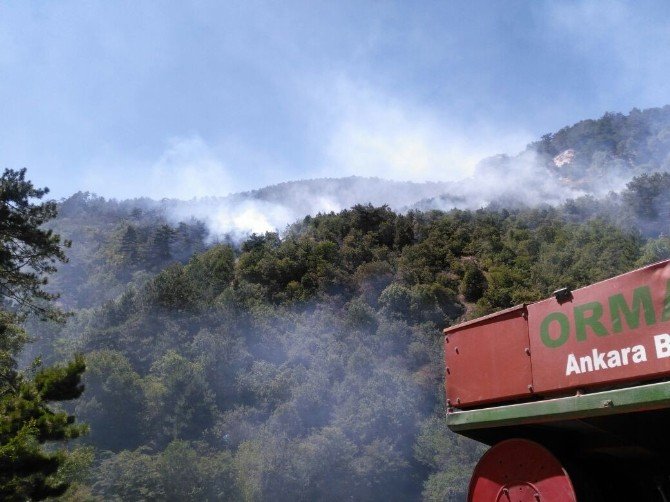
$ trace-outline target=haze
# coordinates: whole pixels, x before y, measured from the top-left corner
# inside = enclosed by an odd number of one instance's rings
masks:
[[[517,153],[532,139],[584,118],[598,117],[605,112],[664,105],[668,100],[670,53],[658,49],[670,45],[669,14],[663,2],[369,2],[95,2],[6,2],[0,5],[0,92],[4,109],[0,115],[2,167],[26,168],[37,186],[49,186],[57,199],[83,189],[108,197],[190,198],[225,194],[289,180],[356,175],[415,181],[459,179],[471,174],[477,161],[495,153]]]

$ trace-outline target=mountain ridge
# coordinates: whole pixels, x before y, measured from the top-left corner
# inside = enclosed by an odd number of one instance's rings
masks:
[[[492,204],[514,207],[520,206],[555,205],[587,195],[601,197],[612,191],[620,192],[633,177],[646,173],[670,171],[670,104],[663,107],[641,110],[635,108],[626,115],[608,112],[598,119],[586,119],[543,136],[515,155],[500,154],[480,160],[472,175],[457,181],[402,181],[363,176],[331,177],[287,181],[250,190],[226,195],[183,200],[173,199],[154,200],[145,198],[114,202],[123,207],[139,207],[163,212],[170,221],[176,223],[194,218],[204,222],[214,238],[231,238],[239,241],[249,234],[283,230],[289,225],[306,216],[340,211],[358,204],[386,205],[395,211],[422,210],[478,209]]]

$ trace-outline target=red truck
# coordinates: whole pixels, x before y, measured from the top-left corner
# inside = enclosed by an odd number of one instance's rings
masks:
[[[468,500],[475,502],[502,501],[669,501],[670,489],[670,261],[664,261],[573,291],[562,289],[546,300],[513,308],[445,329],[444,336],[448,425],[453,431],[492,446],[480,460],[470,481]]]

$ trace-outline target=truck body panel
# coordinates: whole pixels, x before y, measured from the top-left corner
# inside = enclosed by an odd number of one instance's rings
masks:
[[[445,329],[447,424],[454,432],[492,446],[481,458],[471,478],[467,501],[484,502],[499,500],[586,500],[590,501],[631,500],[662,502],[670,499],[670,315],[670,259],[574,291],[556,290],[554,297],[532,304],[519,306]]]
[[[464,407],[494,402],[502,398],[517,398],[527,396],[532,382],[531,364],[529,354],[529,340],[525,306],[520,306],[461,325],[458,330],[448,334],[445,338],[445,357],[447,377],[447,391],[451,404],[458,407]]]
[[[551,298],[528,306],[528,317],[533,366],[533,384],[536,392],[542,394],[571,389],[584,389],[620,383],[656,379],[670,374],[670,306],[666,302],[670,277],[670,262],[663,262],[615,277],[572,292],[571,298],[563,303]]]
[[[563,291],[554,297],[532,304],[518,306],[501,312],[445,329],[446,392],[449,406],[466,409],[499,403],[510,403],[521,400],[550,398],[580,391],[594,391],[660,379],[670,375],[670,259],[573,291]]]

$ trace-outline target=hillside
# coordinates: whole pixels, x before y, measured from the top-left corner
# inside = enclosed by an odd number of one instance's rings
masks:
[[[476,444],[459,439],[445,429],[443,421],[442,363],[439,328],[466,315],[473,316],[545,296],[559,285],[579,286],[631,268],[640,263],[649,244],[599,219],[584,223],[569,223],[560,211],[412,213],[404,217],[384,208],[358,206],[338,214],[311,217],[292,227],[283,241],[274,233],[249,239],[237,251],[224,243],[191,257],[184,265],[175,263],[115,300],[91,311],[82,310],[64,329],[39,334],[41,339],[54,339],[61,352],[82,351],[87,357],[86,391],[74,413],[92,426],[84,443],[94,447],[90,475],[81,482],[99,496],[134,500],[142,492],[161,500],[172,490],[180,500],[246,499],[305,500],[343,498],[407,500],[463,494],[470,469],[481,451]],[[188,461],[189,472],[175,470]]]
[[[632,188],[621,198],[617,220],[604,217],[613,201],[579,200],[558,208],[396,213],[387,208],[360,205],[340,213],[308,217],[290,227],[282,240],[274,233],[255,236],[236,246],[217,244],[165,267],[151,260],[155,237],[128,245],[126,219],[97,249],[124,292],[111,301],[78,311],[65,327],[30,325],[39,342],[32,347],[47,363],[77,351],[86,354],[86,391],[73,411],[92,428],[76,451],[81,465],[71,497],[178,500],[301,500],[354,498],[376,500],[437,500],[463,496],[470,470],[483,450],[477,444],[452,435],[444,426],[440,328],[459,320],[545,297],[559,285],[577,287],[670,255],[670,242],[664,236],[643,237],[633,228],[623,228],[618,222],[652,221],[656,198],[638,197]],[[670,176],[639,178],[636,183],[666,197]],[[138,233],[149,235],[167,226],[159,222]]]
[[[465,203],[483,182],[459,193],[454,185],[398,183],[372,179],[350,178],[288,183],[226,198],[231,207],[255,203],[306,211],[325,186],[324,200],[353,203],[351,207],[293,219],[281,232],[218,233],[212,222],[191,218],[194,207],[212,215],[222,201],[112,201],[81,193],[62,201],[52,229],[73,241],[69,263],[51,278],[51,290],[62,292],[61,303],[75,314],[64,326],[28,320],[29,331],[36,340],[22,356],[26,365],[38,354],[48,364],[81,352],[86,358],[85,393],[73,406],[74,415],[91,425],[90,435],[71,444],[74,454],[64,477],[74,483],[64,500],[454,500],[463,498],[471,470],[483,447],[450,433],[444,424],[443,375],[440,329],[458,321],[545,297],[560,286],[579,287],[670,256],[670,173],[640,174],[618,192],[598,197],[586,192],[551,206],[514,198],[513,187],[483,208],[435,210],[437,204]],[[422,210],[393,211],[424,199]],[[595,121],[581,128],[585,135],[597,129]],[[380,204],[397,195],[393,208]],[[374,192],[376,205],[362,203]]]
[[[158,205],[171,217],[180,220],[191,217],[201,220],[217,235],[233,235],[239,238],[251,232],[282,231],[286,225],[304,216],[343,210],[357,204],[389,205],[394,210],[405,211],[409,208],[423,210],[476,209],[493,203],[507,207],[530,206],[541,204],[561,204],[567,200],[587,195],[602,197],[613,191],[621,191],[632,178],[645,173],[670,171],[670,106],[640,111],[634,108],[628,115],[608,113],[596,120],[585,120],[544,136],[516,155],[499,155],[482,160],[476,167],[473,175],[457,181],[425,183],[402,182],[360,177],[334,178],[294,181],[227,196],[185,201],[164,200]],[[444,166],[449,170],[459,166]]]
[[[397,210],[411,205],[422,199],[436,196],[449,190],[450,184],[435,182],[425,183],[403,182],[353,176],[344,178],[327,178],[287,182],[262,188],[254,191],[233,194],[225,197],[212,197],[187,201],[163,200],[160,205],[171,218],[179,220],[194,217],[206,223],[212,232],[218,236],[229,235],[237,239],[242,238],[252,232],[281,231],[288,225],[305,216],[340,211],[356,204],[388,205]]]
[[[341,211],[357,204],[386,205],[399,212],[483,208],[509,209],[563,204],[572,209],[571,221],[598,215],[628,229],[636,229],[649,237],[668,231],[667,180],[660,175],[655,181],[642,177],[626,187],[633,177],[650,169],[666,172],[670,149],[670,107],[633,111],[629,115],[606,114],[600,119],[583,121],[542,138],[515,157],[502,155],[482,160],[472,178],[450,183],[415,183],[356,177],[296,181],[217,198],[195,199],[190,201],[137,199],[124,201],[107,200],[87,193],[78,193],[60,203],[60,215],[53,228],[76,244],[70,252],[70,263],[63,267],[53,283],[54,290],[63,292],[62,302],[68,307],[90,307],[118,296],[130,283],[141,284],[148,278],[146,272],[156,272],[175,260],[184,263],[194,252],[201,251],[214,242],[227,242],[237,246],[253,232],[285,231],[290,224],[308,215]],[[121,250],[135,249],[123,260]]]
[[[528,150],[537,153],[545,166],[565,183],[582,186],[592,190],[610,178],[627,178],[649,172],[665,172],[670,170],[670,104],[664,107],[644,110],[634,109],[627,115],[619,113],[607,113],[597,120],[585,120],[564,128],[555,133],[544,135],[542,139],[529,145]]]
[[[499,155],[484,159],[477,165],[473,177],[451,184],[447,193],[414,203],[411,207],[417,209],[449,209],[454,207],[474,209],[492,203],[502,207],[517,207],[525,205],[560,204],[567,200],[586,196],[605,197],[610,191],[620,192],[633,177],[648,173],[670,171],[670,106],[643,110],[634,109],[627,115],[616,113],[605,113],[601,118],[585,120],[545,135],[539,140],[529,144],[525,150],[516,155]]]

